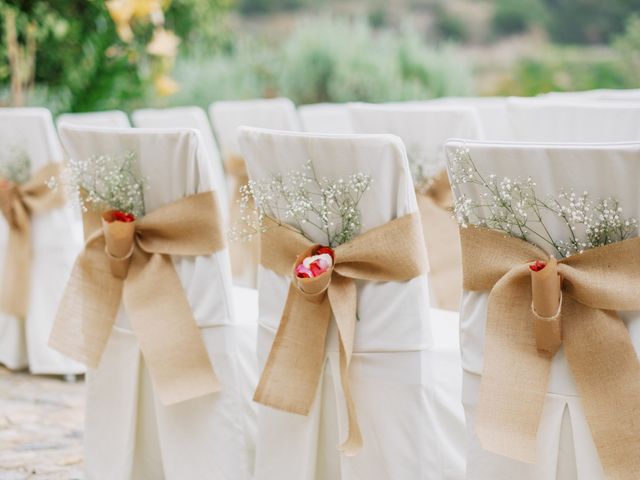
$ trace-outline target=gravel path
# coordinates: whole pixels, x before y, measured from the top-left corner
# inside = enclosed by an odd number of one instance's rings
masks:
[[[56,377],[30,375],[26,372],[14,373],[0,367],[0,480],[71,480],[82,479],[82,438],[84,399],[84,382],[68,383]]]

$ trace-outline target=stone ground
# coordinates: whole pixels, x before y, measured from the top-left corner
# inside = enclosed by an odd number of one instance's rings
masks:
[[[0,366],[0,480],[73,480],[82,479],[82,437],[84,398],[84,382],[80,380],[74,383],[65,382],[59,377],[30,375],[26,372],[13,373]]]

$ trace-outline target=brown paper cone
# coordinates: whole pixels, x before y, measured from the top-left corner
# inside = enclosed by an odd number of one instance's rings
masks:
[[[298,278],[295,271],[295,267],[302,263],[305,258],[313,255],[320,245],[313,245],[305,250],[300,254],[298,256],[294,265],[293,275],[297,282],[298,288],[304,293],[308,295],[317,295],[326,291],[331,280],[331,276],[333,271],[333,267],[322,275],[312,278]]]
[[[559,311],[561,296],[561,279],[558,273],[558,265],[556,259],[551,257],[544,268],[538,271],[531,270],[532,298],[532,305],[535,315],[534,327],[537,347],[540,352],[550,355],[554,355],[560,347],[562,341],[561,332],[561,320]]]
[[[106,252],[110,260],[111,273],[116,277],[121,279],[126,278],[133,250],[133,243],[135,234],[136,222],[130,222],[112,221],[113,210],[102,213],[102,227],[104,232],[106,243]]]

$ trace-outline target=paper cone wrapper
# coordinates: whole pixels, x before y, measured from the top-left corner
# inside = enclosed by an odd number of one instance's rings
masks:
[[[308,295],[317,295],[324,292],[328,288],[331,278],[333,267],[324,273],[317,277],[309,278],[299,278],[295,272],[295,268],[302,263],[304,259],[315,254],[320,245],[313,245],[298,255],[298,256],[294,265],[293,274],[299,290]]]
[[[556,259],[551,257],[547,262],[545,267],[538,271],[531,270],[532,292],[532,305],[535,315],[535,322],[534,327],[537,347],[539,351],[548,355],[553,355],[560,347],[562,342],[560,309],[561,295],[561,279],[558,273],[558,265]]]
[[[136,222],[132,222],[112,221],[114,211],[113,210],[102,213],[102,226],[106,242],[106,252],[110,259],[111,273],[118,278],[126,278],[129,265],[133,251]]]

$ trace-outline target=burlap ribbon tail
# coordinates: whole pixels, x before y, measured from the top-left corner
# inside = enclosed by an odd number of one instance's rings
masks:
[[[415,213],[401,217],[358,236],[335,249],[334,265],[331,271],[312,279],[298,279],[293,271],[294,265],[318,247],[294,229],[284,226],[276,226],[274,221],[261,236],[262,253],[261,264],[279,275],[293,277],[279,326],[254,397],[255,401],[284,411],[305,415],[310,412],[325,363],[325,342],[332,315],[338,328],[341,383],[348,413],[348,434],[340,449],[345,455],[354,455],[362,448],[362,438],[357,419],[356,409],[351,391],[348,372],[353,352],[357,310],[357,296],[355,280],[382,281],[407,281],[427,272],[428,266],[419,215]]]
[[[558,261],[556,270],[562,279],[560,301],[561,337],[557,337],[555,326],[541,332],[535,324],[541,319],[532,310],[531,261],[549,258],[543,250],[519,239],[488,229],[470,227],[461,229],[464,278],[464,289],[470,291],[489,291],[483,370],[476,416],[476,431],[484,449],[525,462],[536,462],[536,437],[546,395],[553,353],[561,342],[580,394],[589,426],[606,476],[613,479],[636,479],[640,470],[640,365],[627,328],[616,312],[640,310],[640,237],[589,250]],[[547,309],[547,317],[559,298],[552,294]]]
[[[430,262],[430,285],[433,296],[432,304],[440,308],[458,312],[462,287],[462,269],[459,236],[457,223],[453,217],[451,210],[453,203],[451,188],[446,170],[442,170],[426,189],[416,189],[416,196],[422,220],[424,238]]]
[[[0,187],[0,209],[8,223],[9,231],[0,291],[0,310],[7,314],[22,318],[26,318],[29,299],[32,250],[31,231],[31,214],[38,214],[61,207],[66,202],[62,189],[52,189],[47,186],[47,181],[53,178],[58,177],[62,169],[62,163],[52,162],[39,169],[28,181],[19,185],[8,182]]]
[[[226,246],[214,193],[206,192],[187,197],[163,206],[132,223],[109,222],[109,212],[105,212],[102,221],[90,215],[85,218],[85,227],[92,227],[95,231],[87,238],[85,248],[77,259],[60,305],[50,339],[50,346],[92,368],[97,367],[111,333],[121,304],[126,312],[155,387],[163,404],[169,405],[218,391],[221,387],[209,359],[201,334],[170,256],[191,256],[210,255]]]
[[[230,246],[230,252],[232,269],[234,280],[241,280],[241,283],[251,286],[255,286],[257,271],[257,266],[259,262],[259,237],[256,236],[250,240],[239,242],[233,242]],[[226,157],[225,164],[225,171],[233,180],[233,189],[230,204],[230,209],[229,216],[231,225],[237,225],[241,220],[242,213],[240,207],[240,202],[241,198],[240,187],[249,183],[249,178],[244,159],[240,155],[231,154]],[[249,208],[253,207],[253,202],[251,198]]]

